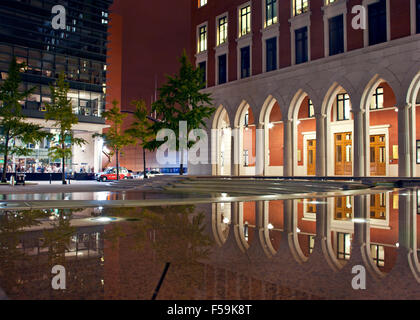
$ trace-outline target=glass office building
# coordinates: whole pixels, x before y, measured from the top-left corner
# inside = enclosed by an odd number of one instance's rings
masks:
[[[22,89],[36,87],[35,93],[22,102],[23,110],[25,115],[36,122],[44,118],[45,104],[51,101],[49,84],[55,81],[63,71],[70,85],[69,97],[72,101],[73,109],[79,118],[79,123],[75,129],[77,134],[91,138],[93,132],[101,132],[105,125],[105,120],[100,116],[105,108],[107,39],[109,7],[113,0],[68,0],[64,1],[38,0],[1,0],[0,5],[0,82],[5,79],[10,61],[14,55],[19,62],[24,62],[27,66],[22,75],[23,85]],[[66,10],[65,14],[66,18],[65,29],[54,29],[52,25],[53,18],[58,15],[51,12],[55,5],[62,5]],[[95,167],[95,171],[99,170],[99,159],[89,159],[85,153],[81,159],[71,159],[76,166]],[[34,146],[37,150],[34,154],[47,154],[39,150],[47,147],[49,143],[39,146]],[[96,154],[101,154],[100,150],[92,151],[92,157]],[[84,147],[83,153],[90,148]]]

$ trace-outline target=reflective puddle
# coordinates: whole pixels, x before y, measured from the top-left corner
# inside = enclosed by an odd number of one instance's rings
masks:
[[[370,194],[326,198],[198,204],[133,208],[106,208],[47,209],[18,211],[11,208],[0,212],[0,286],[10,299],[135,299],[150,300],[168,263],[169,267],[157,299],[173,300],[239,299],[268,300],[302,299],[420,299],[419,235],[420,205],[417,188]],[[52,273],[54,266],[62,266],[64,271]]]

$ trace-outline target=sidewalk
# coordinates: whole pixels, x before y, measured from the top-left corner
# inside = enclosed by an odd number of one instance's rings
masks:
[[[111,191],[117,191],[120,189],[109,184],[111,183],[103,183],[95,181],[76,181],[72,180],[70,185],[63,185],[61,181],[53,181],[50,185],[49,181],[27,181],[28,184],[24,186],[18,185],[20,186],[0,185],[0,194],[24,194],[47,193],[60,193],[83,192],[88,192]]]

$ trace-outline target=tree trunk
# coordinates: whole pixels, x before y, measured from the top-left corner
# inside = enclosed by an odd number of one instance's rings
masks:
[[[64,185],[66,184],[65,169],[66,169],[65,166],[65,157],[63,154],[62,161],[62,184]],[[64,143],[62,143],[62,149],[64,153]]]
[[[146,171],[146,153],[144,147],[143,149],[143,158],[144,174],[144,179],[148,179]]]
[[[117,182],[119,179],[119,151],[117,148],[116,153],[116,158],[117,174]]]
[[[8,154],[8,150],[9,136],[7,133],[6,137],[5,146],[4,159],[3,170],[1,182],[3,183],[7,183],[7,170]]]

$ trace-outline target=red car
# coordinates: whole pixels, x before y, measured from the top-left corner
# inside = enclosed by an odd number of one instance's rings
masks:
[[[96,180],[99,181],[105,182],[111,180],[117,180],[117,168],[112,167],[107,169],[104,172],[97,174]],[[130,173],[126,168],[120,166],[119,171],[119,178],[120,180],[127,179],[131,179],[132,177]]]

